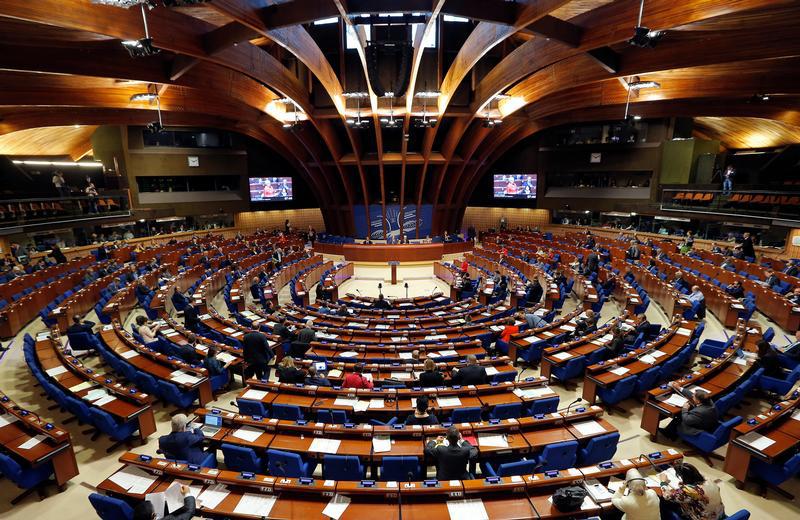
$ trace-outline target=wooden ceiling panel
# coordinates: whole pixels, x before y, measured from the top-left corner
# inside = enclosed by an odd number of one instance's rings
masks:
[[[614,1],[615,0],[572,0],[571,2],[553,11],[550,15],[563,20],[569,20],[585,13],[603,6]]]
[[[0,135],[0,155],[21,156],[55,156],[72,157],[75,150],[83,148],[89,141],[98,126],[92,125],[73,125],[71,126],[59,126],[27,129]]]
[[[800,127],[788,124],[783,122],[760,118],[736,117],[697,117],[695,121],[696,129],[711,138],[720,140],[726,148],[741,149],[766,148],[784,146],[790,144],[800,143]]]

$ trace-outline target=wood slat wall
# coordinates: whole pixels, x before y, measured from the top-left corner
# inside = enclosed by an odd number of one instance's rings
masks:
[[[550,223],[550,214],[549,210],[543,209],[521,208],[479,207],[467,207],[463,218],[462,229],[465,229],[470,226],[474,226],[476,230],[481,231],[491,228],[498,228],[501,216],[505,216],[508,223],[508,228],[514,228],[518,226],[542,226]]]
[[[325,227],[321,211],[317,208],[308,208],[306,209],[298,209],[267,211],[259,211],[243,212],[235,214],[235,227],[243,233],[251,233],[259,229],[272,229],[276,228],[283,229],[285,220],[288,219],[294,229],[303,231],[307,229],[309,225],[315,228],[317,232],[325,231]]]

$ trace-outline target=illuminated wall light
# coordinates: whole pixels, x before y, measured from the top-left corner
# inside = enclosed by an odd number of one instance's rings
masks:
[[[68,167],[102,168],[102,162],[77,162],[55,161],[25,160],[13,160],[13,164],[20,164],[28,166],[45,166]]]
[[[520,96],[511,96],[501,100],[498,104],[498,108],[502,116],[505,117],[515,112],[520,109],[526,105],[526,101],[524,97]]]

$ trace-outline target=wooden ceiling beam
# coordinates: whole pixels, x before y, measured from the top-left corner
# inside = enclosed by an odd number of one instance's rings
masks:
[[[553,39],[572,47],[577,47],[580,43],[583,32],[581,27],[572,23],[565,21],[550,15],[547,15],[530,24],[521,32],[530,33],[547,38]]]
[[[210,31],[203,36],[203,46],[205,50],[209,55],[213,55],[231,46],[236,45],[241,42],[256,39],[262,35],[251,28],[244,25],[236,21],[214,29]]]

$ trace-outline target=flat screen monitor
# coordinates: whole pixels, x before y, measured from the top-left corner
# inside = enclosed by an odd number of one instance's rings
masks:
[[[537,190],[537,174],[494,174],[493,181],[493,197],[496,199],[535,199]]]
[[[293,199],[292,182],[292,177],[253,177],[249,179],[250,196],[250,200],[254,202],[289,201]]]

